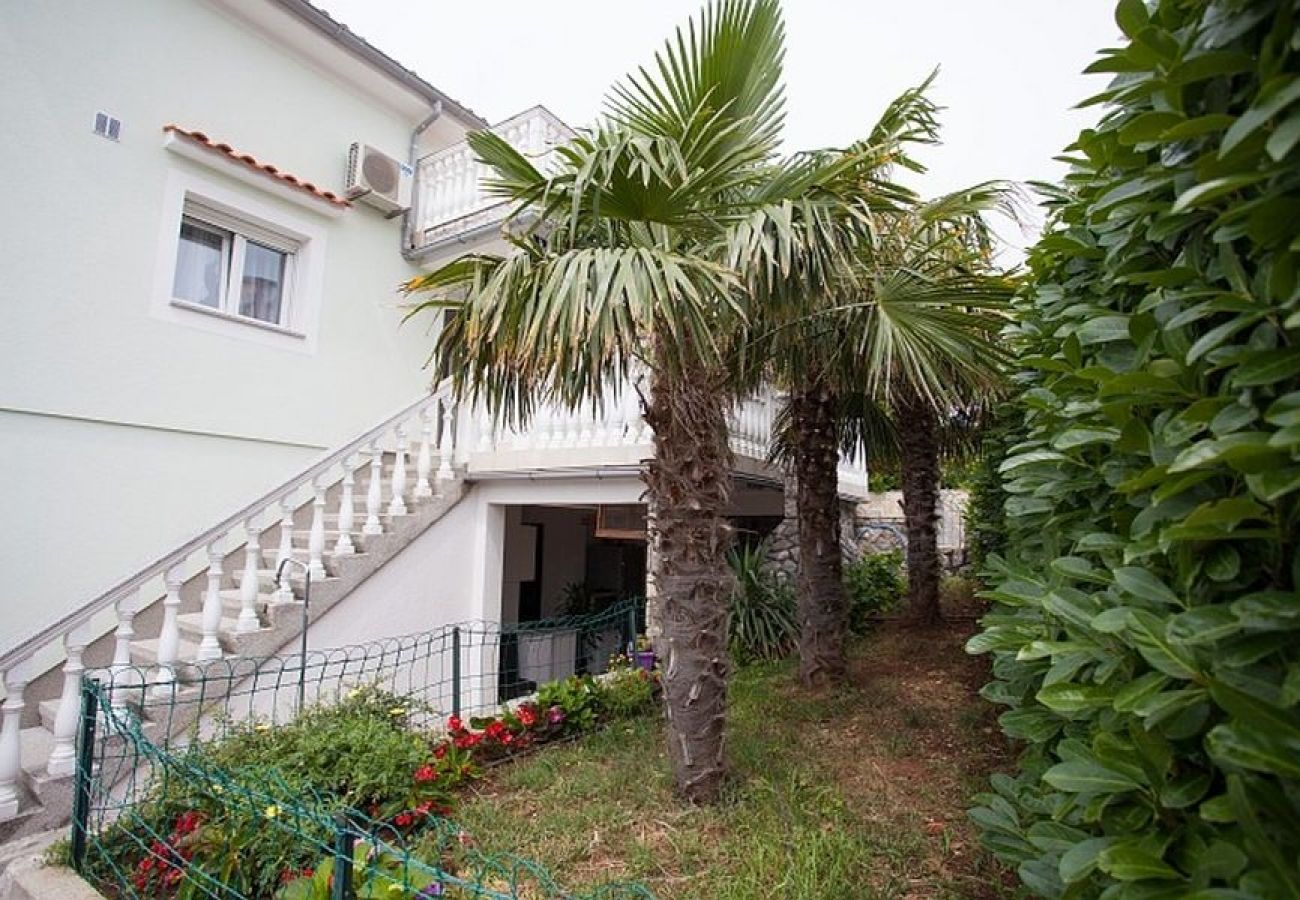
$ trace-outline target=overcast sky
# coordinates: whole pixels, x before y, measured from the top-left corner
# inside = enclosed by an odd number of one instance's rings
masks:
[[[1098,49],[1118,42],[1109,0],[785,0],[787,39],[788,148],[795,149],[843,145],[863,135],[889,100],[940,66],[934,97],[943,106],[944,144],[923,156],[931,170],[916,186],[932,194],[991,178],[1057,180],[1065,170],[1051,159],[1097,116],[1096,109],[1072,110],[1077,102],[1105,87],[1105,78],[1080,74]],[[571,125],[584,125],[595,119],[608,86],[634,66],[649,60],[668,35],[698,9],[702,0],[469,0],[317,0],[333,16],[438,87],[493,123],[540,102]]]

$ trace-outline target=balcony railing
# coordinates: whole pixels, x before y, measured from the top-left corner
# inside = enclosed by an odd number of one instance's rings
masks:
[[[540,407],[524,428],[501,427],[484,409],[468,415],[464,425],[463,445],[470,476],[538,470],[561,471],[594,468],[636,467],[653,454],[653,432],[642,416],[639,396],[630,383],[617,392],[607,391],[603,408],[570,410],[553,404]],[[777,467],[768,463],[775,418],[782,400],[775,390],[768,388],[735,404],[728,417],[729,441],[739,469],[751,475],[781,477]],[[839,489],[843,495],[858,497],[867,495],[867,470],[864,456],[842,457],[839,469]]]
[[[488,167],[479,162],[467,142],[460,142],[428,156],[419,162],[416,177],[416,227],[417,245],[428,246],[497,224],[503,219],[509,207],[508,202],[487,194],[481,183],[490,175]],[[544,172],[554,164],[555,148],[572,137],[573,131],[543,107],[537,106],[492,127],[492,131],[503,138]]]

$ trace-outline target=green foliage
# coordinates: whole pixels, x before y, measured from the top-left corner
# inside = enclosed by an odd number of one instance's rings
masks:
[[[1030,256],[1034,284],[1019,303],[1013,332],[1023,366],[1016,402],[1025,431],[1002,463],[1010,541],[989,595],[998,605],[968,649],[995,655],[987,698],[1008,707],[1000,724],[1026,746],[1017,776],[997,776],[973,813],[986,845],[1015,866],[1028,888],[1045,897],[1300,898],[1300,618],[1297,498],[1300,494],[1300,241],[1295,240],[1300,194],[1300,83],[1294,6],[1290,2],[1121,1],[1116,18],[1131,43],[1106,52],[1092,70],[1120,73],[1097,101],[1112,104],[1098,128],[1083,131],[1071,153],[1076,166],[1063,189],[1053,189],[1054,225]]]
[[[409,716],[421,710],[413,708],[410,701],[372,687],[353,688],[337,705],[312,707],[288,724],[272,727],[264,723],[249,723],[232,730],[225,741],[200,749],[212,765],[225,769],[273,769],[288,783],[335,797],[356,808],[366,808],[388,798],[402,796],[409,787],[412,772],[428,759],[429,739],[407,727]]]
[[[895,550],[883,553],[866,554],[845,568],[844,579],[849,601],[849,627],[854,634],[865,634],[870,628],[872,619],[897,607],[902,600],[906,589],[906,583],[902,573],[902,552]]]
[[[793,589],[768,568],[766,561],[766,543],[734,548],[727,556],[735,581],[732,593],[729,623],[729,642],[732,656],[739,663],[783,658],[794,649],[798,632],[796,603]]]
[[[1007,454],[1007,449],[1016,438],[1012,438],[1010,424],[999,415],[989,425],[981,436],[978,454],[970,463],[965,486],[970,494],[965,514],[966,540],[972,572],[981,572],[991,557],[1005,554],[1008,524],[1006,520],[1005,505],[1007,497],[999,467]]]

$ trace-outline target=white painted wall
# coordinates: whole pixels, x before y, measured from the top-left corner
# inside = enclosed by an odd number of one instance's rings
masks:
[[[6,123],[0,163],[9,176],[0,233],[4,325],[0,332],[0,440],[11,491],[0,513],[0,567],[6,583],[0,651],[291,473],[299,464],[416,397],[430,381],[423,366],[431,341],[424,325],[401,328],[396,285],[415,272],[398,253],[400,223],[360,205],[333,219],[164,149],[164,124],[195,128],[325,188],[341,192],[348,145],[359,139],[404,158],[411,129],[425,111],[413,95],[390,84],[391,102],[378,102],[373,71],[364,88],[338,74],[357,70],[350,57],[327,71],[332,45],[299,26],[301,47],[274,41],[220,4],[194,0],[140,0],[110,4],[55,0],[0,6],[0,119]],[[221,334],[155,315],[156,288],[174,245],[178,211],[167,199],[177,181],[200,180],[319,232],[324,253],[316,324],[305,351],[229,333]],[[102,110],[122,119],[120,142],[92,135],[93,117]],[[446,118],[432,131],[443,144],[459,138],[465,127]],[[269,3],[242,3],[284,17]]]

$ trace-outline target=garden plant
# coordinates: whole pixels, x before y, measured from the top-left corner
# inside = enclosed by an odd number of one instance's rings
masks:
[[[994,679],[983,695],[1007,708],[999,721],[1024,748],[1016,772],[998,776],[973,813],[987,846],[1013,866],[1033,893],[1047,897],[1300,898],[1300,363],[1300,258],[1296,214],[1300,204],[1300,57],[1295,4],[1285,1],[1121,0],[1116,17],[1127,43],[1104,53],[1091,70],[1116,74],[1109,88],[1090,102],[1108,107],[1099,125],[1081,133],[1069,152],[1074,169],[1060,188],[1049,188],[1052,227],[1029,256],[1032,284],[1018,301],[1012,338],[1020,353],[1012,443],[1002,464],[1008,539],[1004,557],[990,557],[992,611],[968,649],[992,654]]]

